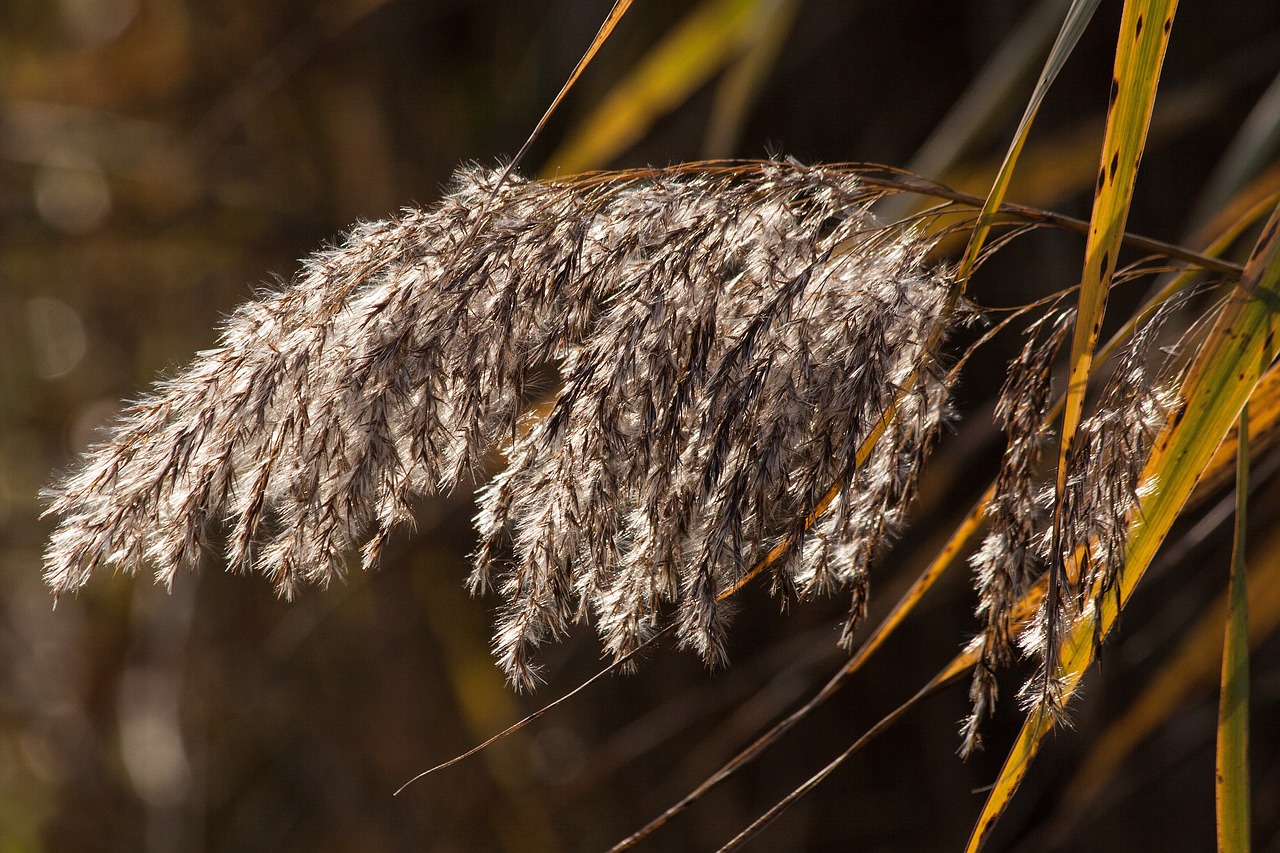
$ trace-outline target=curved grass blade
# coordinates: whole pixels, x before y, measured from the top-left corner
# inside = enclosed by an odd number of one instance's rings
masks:
[[[1245,570],[1245,554],[1249,471],[1248,404],[1240,413],[1237,458],[1236,509],[1234,538],[1228,594],[1229,611],[1225,630],[1217,736],[1215,801],[1216,807],[1218,849],[1226,853],[1246,853],[1250,848],[1250,790],[1248,766],[1249,704],[1249,662],[1248,607]]]
[[[1052,48],[988,196],[982,207],[957,275],[959,281],[965,282],[979,260],[984,243],[1011,182],[1014,167],[1027,138],[1032,123],[1049,88],[1077,43],[1098,5],[1098,0],[1073,0],[1058,36]]]
[[[1049,676],[1059,640],[1059,604],[1063,591],[1078,580],[1065,565],[1060,550],[1063,523],[1062,502],[1078,429],[1082,420],[1084,399],[1098,338],[1149,125],[1177,0],[1128,0],[1122,15],[1106,128],[1081,281],[1061,431],[1049,563],[1049,581],[1044,650],[1045,665],[1044,699],[1049,702],[1054,690]]]
[[[1065,0],[1041,0],[1026,12],[995,53],[935,128],[908,165],[908,170],[920,174],[940,177],[949,172],[959,159],[994,126],[999,126],[1015,88],[1021,86],[1034,68],[1035,59],[1054,36],[1054,30],[1060,28],[1056,23],[1066,7]],[[1064,60],[1068,52],[1064,50],[1060,56]]]
[[[706,0],[677,25],[610,93],[579,130],[575,131],[549,159],[543,170],[545,174],[574,173],[605,165],[639,138],[655,119],[683,101],[727,62],[740,47],[760,0]]]
[[[1089,596],[1099,607],[1085,611],[1066,636],[1052,668],[1054,677],[1062,683],[1064,701],[1073,693],[1099,642],[1109,631],[1221,443],[1264,373],[1280,352],[1280,208],[1276,208],[1264,229],[1240,283],[1192,364],[1182,385],[1183,413],[1169,422],[1158,438],[1143,474],[1143,481],[1157,486],[1141,505],[1141,514],[1131,520],[1127,560],[1116,581],[1115,595]],[[1039,709],[1031,711],[1003,766],[971,836],[968,851],[979,850],[1018,787],[1046,734],[1052,729],[1052,716]]]
[[[1259,458],[1280,444],[1280,364],[1273,366],[1263,377],[1249,401],[1249,419],[1248,440],[1253,458]],[[1239,430],[1233,430],[1217,450],[1206,474],[1197,485],[1197,494],[1204,492],[1216,492],[1229,481],[1238,450]]]

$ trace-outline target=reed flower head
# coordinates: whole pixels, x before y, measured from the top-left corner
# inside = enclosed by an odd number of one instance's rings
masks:
[[[152,567],[164,582],[225,530],[228,566],[262,570],[287,597],[301,584],[330,581],[358,548],[368,568],[391,530],[410,522],[412,499],[450,487],[483,468],[496,447],[507,463],[481,491],[473,588],[497,587],[506,604],[495,645],[506,669],[521,684],[533,679],[529,652],[578,617],[592,616],[610,653],[623,655],[655,630],[671,606],[683,640],[712,662],[723,657],[724,595],[767,550],[787,541],[789,554],[772,567],[777,586],[806,595],[851,587],[857,611],[865,594],[867,562],[900,521],[922,458],[946,409],[946,386],[933,362],[954,305],[946,272],[925,264],[931,241],[907,228],[883,226],[866,209],[873,195],[847,170],[767,163],[591,175],[560,182],[501,181],[493,169],[462,168],[439,205],[357,227],[341,245],[309,258],[293,284],[242,306],[227,322],[219,345],[130,409],[101,446],[51,492],[50,511],[62,517],[46,556],[46,579],[57,592],[78,588],[99,566]],[[533,376],[559,373],[554,396],[535,406]],[[858,455],[882,431],[870,457]]]
[[[1185,295],[1165,301],[1139,326],[1120,351],[1092,413],[1083,422],[1068,460],[1067,482],[1060,496],[1037,469],[1050,432],[1047,424],[1053,364],[1076,318],[1074,309],[1047,314],[1028,328],[1028,341],[1012,365],[995,410],[1006,432],[1006,450],[985,513],[989,532],[971,557],[979,598],[978,615],[986,622],[971,646],[979,657],[969,694],[974,708],[962,727],[964,756],[981,746],[980,723],[993,712],[997,696],[996,670],[1011,662],[1016,647],[1039,662],[1039,671],[1019,691],[1023,704],[1065,720],[1063,687],[1050,676],[1062,633],[1115,590],[1116,579],[1125,561],[1131,523],[1150,484],[1140,480],[1155,434],[1180,404],[1174,389],[1180,384],[1182,366],[1174,351],[1158,358],[1156,344],[1165,323],[1187,299]],[[1043,596],[1034,619],[1017,615],[1039,570],[1054,560],[1063,570],[1045,575],[1046,583],[1057,583],[1056,594]],[[1054,538],[1051,517],[1055,500],[1060,504],[1060,532]]]

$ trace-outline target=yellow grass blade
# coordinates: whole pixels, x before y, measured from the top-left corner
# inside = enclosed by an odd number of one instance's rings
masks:
[[[1262,375],[1280,351],[1280,208],[1276,209],[1265,227],[1233,298],[1225,308],[1191,366],[1182,387],[1184,410],[1165,427],[1158,439],[1141,479],[1156,486],[1131,522],[1127,561],[1116,580],[1115,595],[1100,596],[1092,589],[1087,599],[1100,602],[1098,608],[1086,610],[1064,640],[1052,675],[1062,683],[1064,700],[1071,696],[1094,654],[1096,638],[1105,636],[1182,509],[1221,441],[1228,433]],[[1030,712],[977,822],[967,849],[979,849],[1017,789],[1053,720],[1042,710]]]
[[[1177,0],[1131,0],[1125,4],[1121,22],[1103,148],[1080,285],[1061,430],[1050,547],[1045,632],[1045,655],[1054,656],[1060,639],[1058,601],[1064,587],[1070,587],[1077,579],[1059,554],[1062,528],[1062,498],[1065,490],[1096,347],[1144,146]],[[1045,674],[1048,679],[1051,667],[1045,666]]]
[[[1240,414],[1237,459],[1236,510],[1234,541],[1228,592],[1229,611],[1225,630],[1217,736],[1215,800],[1216,804],[1218,850],[1224,853],[1246,853],[1250,848],[1250,789],[1248,768],[1249,680],[1248,608],[1244,562],[1247,516],[1249,458],[1248,425],[1249,421],[1247,404]]]
[[[1221,602],[1200,624],[1173,663],[1152,684],[1147,693],[1135,703],[1130,713],[1108,733],[1068,789],[1068,811],[1081,808],[1140,739],[1161,719],[1167,718],[1170,709],[1202,670],[1206,679],[1211,666],[1218,658],[1225,602]],[[1254,445],[1271,446],[1280,436],[1280,369],[1273,368],[1263,377],[1250,400],[1250,437]],[[1233,217],[1216,222],[1216,237],[1202,250],[1206,256],[1216,258],[1226,251],[1245,230],[1252,227],[1280,202],[1280,195],[1274,192],[1262,197],[1263,207],[1251,192],[1244,198],[1245,204],[1233,205]],[[1198,272],[1190,268],[1176,275],[1098,351],[1097,363],[1102,364],[1112,356],[1155,311],[1157,307],[1191,284]],[[1215,482],[1230,472],[1235,453],[1236,437],[1228,436],[1216,451],[1198,485],[1197,492],[1215,488]],[[1274,594],[1275,608],[1266,608],[1268,619],[1254,621],[1255,630],[1261,624],[1280,625],[1280,559],[1274,565]],[[1033,588],[1019,605],[1020,618],[1025,619],[1037,609],[1044,586]],[[1056,417],[1064,400],[1060,399],[1046,415],[1046,421]],[[990,487],[974,512],[982,512],[992,493]],[[962,534],[958,530],[952,542]],[[1206,657],[1203,650],[1212,649]]]
[[[1267,452],[1280,442],[1280,366],[1273,366],[1263,377],[1249,402],[1249,430],[1248,439],[1253,456]],[[1239,437],[1238,430],[1228,435],[1216,452],[1214,458],[1209,467],[1209,471],[1227,470],[1226,461],[1236,456]],[[1216,488],[1224,483],[1225,479],[1215,483],[1209,481],[1213,478],[1207,473],[1197,487],[1198,492],[1210,487]]]
[[[542,172],[547,175],[576,173],[605,165],[641,137],[655,119],[682,102],[716,73],[740,48],[760,0],[706,0],[673,29],[612,91],[590,117],[549,159]]]

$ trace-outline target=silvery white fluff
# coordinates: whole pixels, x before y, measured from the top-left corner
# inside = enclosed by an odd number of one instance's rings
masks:
[[[622,656],[658,628],[664,606],[673,607],[681,638],[711,662],[723,656],[723,596],[772,545],[790,541],[786,557],[770,566],[777,587],[805,594],[852,587],[856,614],[865,595],[867,562],[898,524],[947,398],[934,356],[954,306],[948,275],[924,262],[931,241],[902,226],[882,227],[866,210],[872,194],[850,170],[770,162],[597,174],[559,182],[501,181],[494,169],[462,168],[439,205],[357,227],[341,245],[310,257],[292,285],[242,306],[226,324],[219,344],[129,410],[105,442],[89,451],[78,470],[51,490],[50,512],[62,517],[46,554],[46,580],[58,592],[77,589],[98,566],[153,567],[162,582],[195,561],[214,533],[226,531],[228,565],[260,569],[289,597],[300,583],[330,581],[359,545],[367,568],[392,528],[410,522],[413,497],[449,488],[486,464],[491,448],[501,447],[507,464],[481,491],[473,587],[496,586],[506,603],[495,646],[513,681],[531,682],[530,650],[583,615],[592,615],[610,652]],[[527,383],[552,368],[560,373],[554,398],[539,410]],[[872,455],[860,466],[857,453],[886,412],[893,414]],[[834,487],[840,494],[814,522],[810,516]]]
[[[1144,495],[1155,485],[1140,478],[1156,434],[1181,402],[1176,392],[1185,366],[1174,346],[1159,358],[1157,345],[1165,323],[1186,303],[1189,292],[1163,302],[1136,330],[1121,350],[1091,414],[1083,420],[1068,460],[1068,474],[1062,495],[1037,477],[1037,466],[1052,433],[1043,417],[1049,406],[1052,366],[1075,321],[1075,309],[1048,313],[1028,329],[1026,346],[1012,364],[995,410],[1006,431],[1006,449],[984,517],[989,529],[980,547],[970,557],[979,596],[978,616],[986,623],[970,647],[979,657],[970,691],[973,709],[963,728],[962,755],[980,747],[980,723],[993,712],[997,697],[996,670],[1012,661],[1015,649],[1038,661],[1039,671],[1026,682],[1018,695],[1026,708],[1037,708],[1065,721],[1063,685],[1052,674],[1064,633],[1112,593],[1126,557],[1130,524]],[[1063,569],[1045,578],[1058,587],[1043,598],[1033,619],[1016,615],[1036,576],[1053,560]],[[1061,504],[1060,532],[1055,541],[1051,518],[1055,500]]]

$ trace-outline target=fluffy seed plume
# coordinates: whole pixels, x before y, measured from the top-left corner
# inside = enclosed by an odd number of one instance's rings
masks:
[[[1063,495],[1055,496],[1053,487],[1039,479],[1038,463],[1048,434],[1044,419],[1048,408],[1052,364],[1072,326],[1074,309],[1046,315],[1030,327],[1025,347],[1012,364],[995,412],[1004,424],[1008,445],[985,514],[990,531],[970,559],[975,571],[983,629],[970,646],[979,656],[970,691],[973,708],[962,727],[962,756],[981,747],[980,724],[993,711],[997,696],[996,670],[1013,658],[1016,607],[1036,574],[1035,569],[1055,559],[1065,567],[1055,610],[1048,613],[1046,596],[1036,617],[1025,623],[1016,641],[1023,653],[1039,660],[1039,670],[1018,693],[1024,707],[1042,710],[1065,723],[1062,687],[1051,675],[1059,651],[1047,638],[1060,636],[1103,596],[1111,593],[1126,556],[1128,537],[1146,487],[1140,480],[1153,437],[1179,403],[1174,389],[1181,383],[1177,357],[1158,358],[1155,345],[1164,325],[1186,298],[1186,294],[1163,303],[1138,327],[1119,355],[1092,414],[1082,423]],[[1048,553],[1052,540],[1048,509],[1056,499],[1062,502],[1062,533],[1057,554]]]
[[[997,697],[996,670],[1011,662],[1015,628],[1014,609],[1036,575],[1040,562],[1038,550],[1046,516],[1042,505],[1038,466],[1050,432],[1044,421],[1050,397],[1053,362],[1071,329],[1074,311],[1063,311],[1047,315],[1028,328],[1026,345],[1011,364],[1008,376],[999,396],[995,412],[1005,431],[1006,448],[986,513],[988,533],[969,561],[975,570],[979,602],[976,614],[986,623],[977,639],[980,655],[969,693],[974,709],[962,728],[963,742],[960,754],[967,755],[981,746],[980,722],[993,712]]]
[[[1180,402],[1176,390],[1180,385],[1182,367],[1175,357],[1157,358],[1154,347],[1162,327],[1183,300],[1175,299],[1164,303],[1148,321],[1139,326],[1119,357],[1092,415],[1082,423],[1077,443],[1068,461],[1068,476],[1061,500],[1063,521],[1058,553],[1043,556],[1064,566],[1055,612],[1041,612],[1019,639],[1023,649],[1039,658],[1042,671],[1025,684],[1020,694],[1024,706],[1043,709],[1062,720],[1063,704],[1060,688],[1049,675],[1065,631],[1090,608],[1096,608],[1102,597],[1115,592],[1115,582],[1125,561],[1130,527],[1134,522],[1144,491],[1153,485],[1140,480],[1154,437]],[[1047,531],[1043,543],[1047,552],[1052,543]]]
[[[358,227],[342,245],[309,258],[293,285],[243,306],[229,319],[218,346],[129,410],[104,444],[90,450],[78,471],[52,490],[50,512],[62,518],[46,554],[46,579],[57,592],[78,588],[96,568],[152,566],[164,582],[225,531],[227,564],[263,571],[287,597],[302,583],[330,581],[358,547],[370,567],[389,531],[410,521],[413,498],[448,488],[483,467],[496,446],[507,465],[481,491],[473,588],[497,587],[506,603],[495,644],[503,664],[517,683],[533,679],[529,652],[585,614],[593,617],[610,653],[623,655],[656,629],[670,606],[683,640],[712,662],[723,656],[724,610],[720,599],[771,546],[789,541],[791,553],[773,566],[776,585],[809,594],[849,586],[860,608],[868,559],[899,522],[923,454],[945,409],[946,389],[933,362],[953,305],[949,278],[924,262],[932,243],[908,229],[882,226],[866,210],[874,195],[848,170],[763,163],[591,175],[563,182],[500,181],[491,169],[462,169],[437,207]],[[559,373],[553,398],[535,406],[534,377]],[[835,486],[840,494],[815,524],[811,515]],[[859,449],[883,427],[873,455],[860,461]]]

